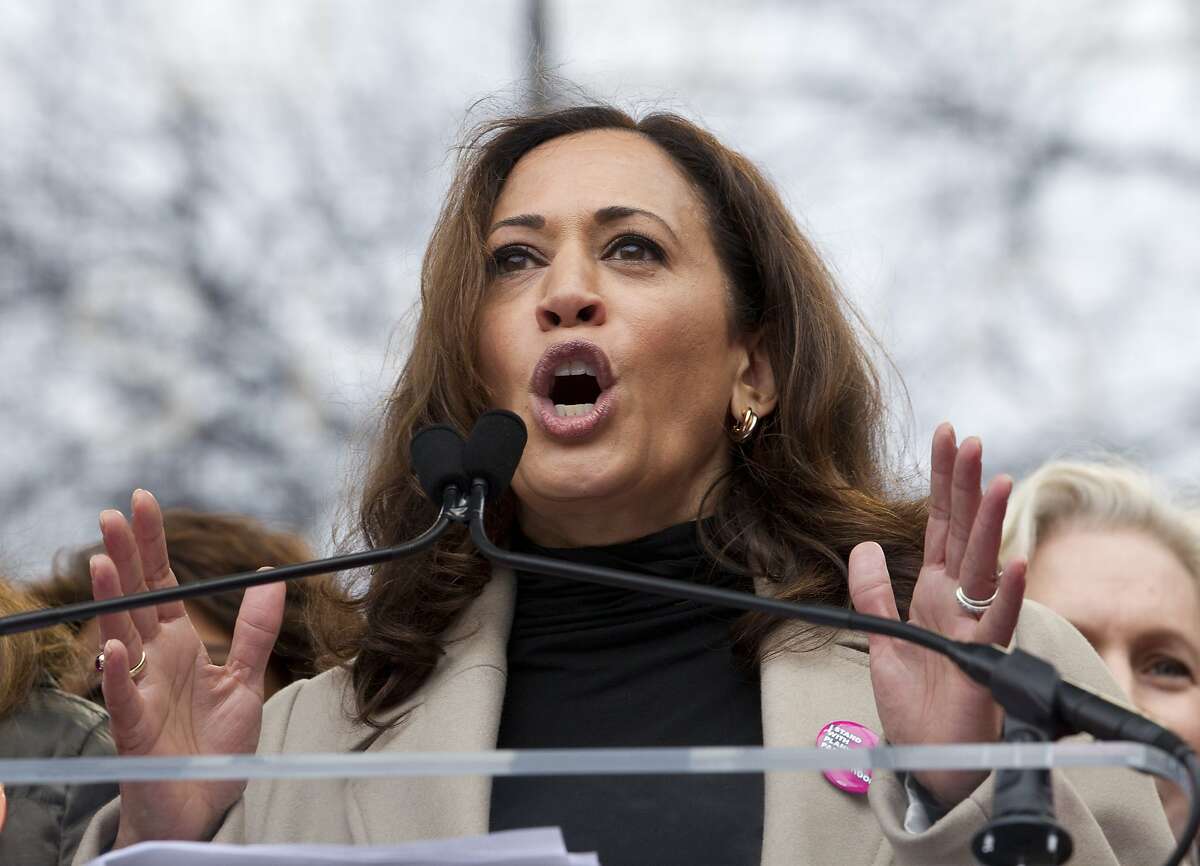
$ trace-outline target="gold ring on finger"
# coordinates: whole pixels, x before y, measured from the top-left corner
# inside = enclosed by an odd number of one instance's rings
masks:
[[[139,662],[129,670],[130,677],[133,678],[142,670],[146,663],[147,659],[145,648],[143,648]],[[103,673],[106,659],[105,654],[102,650],[95,658],[95,668],[97,672]]]

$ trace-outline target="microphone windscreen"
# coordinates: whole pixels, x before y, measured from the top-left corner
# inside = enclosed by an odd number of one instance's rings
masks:
[[[424,492],[436,506],[441,507],[444,489],[450,484],[455,484],[465,493],[469,486],[463,468],[463,439],[451,426],[444,424],[436,424],[420,428],[413,437],[410,450],[412,467]]]
[[[519,463],[527,440],[527,431],[524,423],[517,414],[505,410],[491,410],[481,415],[471,431],[463,450],[463,468],[469,479],[483,478],[488,484],[489,499],[498,498],[508,487]]]

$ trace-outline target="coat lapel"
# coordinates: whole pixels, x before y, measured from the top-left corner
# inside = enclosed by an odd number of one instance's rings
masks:
[[[393,710],[385,720],[391,722],[407,712],[409,717],[394,727],[388,728],[366,746],[364,751],[485,751],[496,747],[505,686],[507,642],[512,619],[514,581],[510,570],[496,569],[479,597],[447,633],[446,654],[435,672],[409,701]],[[491,782],[489,777],[402,777],[353,780],[349,787],[350,829],[356,843],[381,845],[417,839],[469,835],[488,832]]]
[[[856,721],[880,734],[881,730],[870,684],[866,641],[840,634],[833,642],[812,651],[780,651],[764,660],[760,668],[764,746],[812,748],[820,731],[828,722],[840,720]],[[866,796],[842,792],[817,771],[775,772],[765,774],[763,866],[815,866],[822,863],[874,863],[883,841]],[[831,814],[840,816],[837,821],[829,821]]]

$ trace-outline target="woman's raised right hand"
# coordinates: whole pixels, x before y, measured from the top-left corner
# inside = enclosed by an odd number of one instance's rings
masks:
[[[254,752],[261,728],[265,670],[281,625],[285,594],[283,582],[249,588],[245,593],[225,666],[213,665],[181,601],[101,616],[99,625],[105,658],[102,686],[115,743],[120,755],[192,755]],[[117,848],[148,839],[200,840],[210,837],[245,785],[240,781],[196,782],[123,782]],[[90,564],[94,597],[102,599],[178,585],[169,564],[161,510],[151,493],[138,489],[132,496],[130,520],[116,510],[101,512],[100,526],[106,552],[93,557]],[[128,673],[145,651],[146,663],[134,678]]]

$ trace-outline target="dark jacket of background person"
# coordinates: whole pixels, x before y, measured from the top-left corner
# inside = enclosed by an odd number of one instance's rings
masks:
[[[301,537],[289,532],[272,530],[256,520],[242,515],[201,512],[182,507],[164,510],[164,525],[172,570],[181,585],[238,572],[252,571],[264,566],[282,566],[315,559],[315,553]],[[341,595],[332,575],[321,575],[288,582],[283,625],[268,668],[268,692],[316,674],[315,658],[317,653],[309,623],[318,599]],[[72,551],[56,562],[52,577],[33,588],[38,598],[48,606],[93,600],[88,560],[104,550],[99,544]],[[243,592],[236,591],[189,599],[185,603],[192,617],[198,614],[222,628],[231,638]],[[85,624],[72,624],[83,640],[79,650],[88,663],[82,666],[85,681],[68,683],[69,690],[101,702],[97,676],[89,662],[100,649]],[[345,616],[338,606],[321,609],[322,618]]]
[[[75,675],[78,661],[69,632],[64,627],[0,637],[0,758],[40,758],[115,755],[115,748],[109,734],[107,714],[93,703],[55,688],[58,679]],[[7,817],[0,833],[0,863],[27,866],[70,863],[91,815],[118,792],[116,784],[80,785],[6,785]],[[0,579],[0,616],[36,607],[33,602],[9,584]]]

